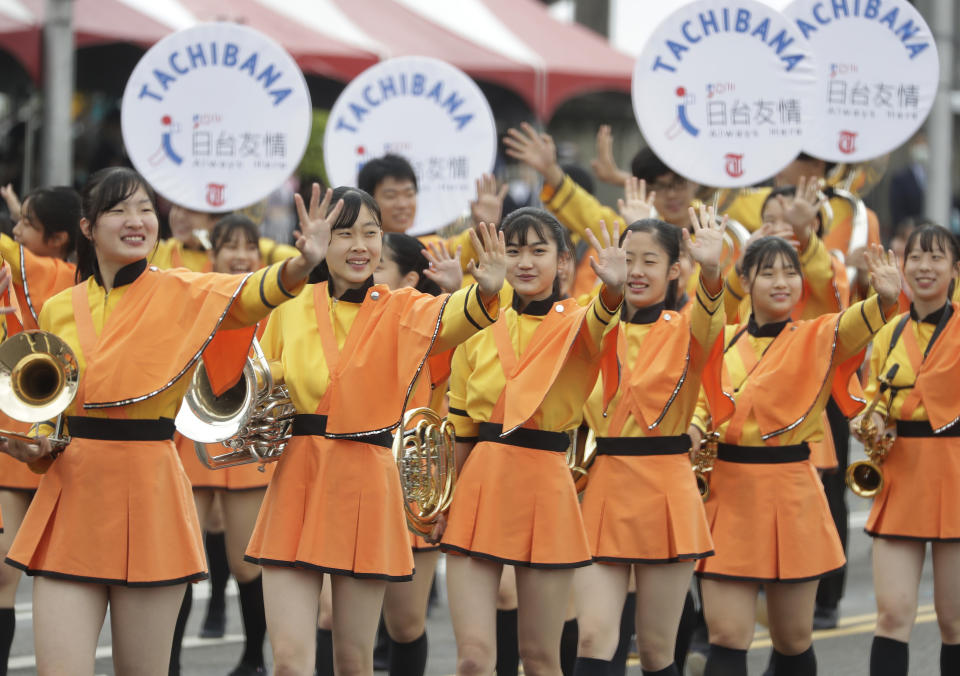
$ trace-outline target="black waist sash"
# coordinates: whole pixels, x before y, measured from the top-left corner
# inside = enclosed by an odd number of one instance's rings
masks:
[[[685,454],[689,452],[692,444],[691,438],[686,434],[676,436],[646,437],[596,437],[596,455],[650,456],[657,455],[674,455]]]
[[[779,446],[741,446],[722,443],[718,444],[718,459],[727,462],[740,463],[771,464],[801,462],[807,460],[810,455],[809,445],[805,442],[797,445]]]
[[[68,416],[66,420],[70,437],[110,441],[164,441],[173,439],[175,428],[174,421],[168,418],[152,419],[122,419],[76,416]]]
[[[501,424],[482,422],[479,426],[478,441],[486,441],[526,448],[556,452],[566,452],[570,444],[570,436],[566,433],[523,428],[518,428],[505,437],[500,436],[503,428]]]
[[[920,421],[916,421],[896,420],[896,431],[898,436],[906,438],[915,437],[938,437],[936,438],[956,437],[960,436],[960,424],[955,424],[940,433],[935,433],[929,421],[924,420]]]
[[[314,414],[296,414],[293,418],[291,434],[295,436],[326,436],[327,416]],[[334,438],[379,446],[389,449],[393,446],[393,436],[390,432],[384,431],[373,434],[341,437]]]

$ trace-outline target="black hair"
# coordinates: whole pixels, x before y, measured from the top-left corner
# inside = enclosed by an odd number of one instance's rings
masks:
[[[402,276],[412,272],[418,273],[418,281],[415,286],[416,290],[436,296],[442,293],[441,287],[424,275],[424,271],[428,268],[429,262],[423,254],[426,246],[415,237],[400,233],[385,233],[383,240],[382,258],[389,257],[398,267]]]
[[[792,198],[796,196],[796,186],[790,185],[784,185],[772,188],[762,203],[760,211],[761,220],[767,205],[770,201],[777,199],[778,196],[782,196]],[[817,225],[816,233],[818,237],[823,237],[823,224],[821,212],[818,210],[816,215]]]
[[[248,243],[259,246],[260,233],[253,220],[243,214],[233,213],[219,219],[214,226],[211,235],[212,252],[215,256],[232,238],[235,232],[239,232]]]
[[[418,189],[416,174],[408,160],[398,155],[389,153],[381,157],[370,160],[363,165],[358,174],[357,182],[359,188],[372,196],[381,182],[388,178],[393,178],[401,181],[408,180],[412,182],[414,189]]]
[[[31,221],[42,229],[44,242],[48,242],[52,235],[62,232],[66,233],[67,239],[62,249],[64,256],[74,251],[81,214],[81,203],[80,196],[73,188],[65,186],[58,186],[49,188],[39,188],[26,195],[23,201],[22,212],[28,215]]]
[[[532,228],[537,236],[544,241],[552,240],[556,244],[558,255],[558,264],[560,256],[568,252],[567,240],[564,235],[564,228],[555,217],[548,212],[534,207],[523,207],[512,212],[502,220],[498,230],[503,233],[505,243],[509,246],[512,241],[521,247],[527,245],[528,232]],[[553,285],[553,293],[560,293],[559,278],[555,277]]]
[[[648,188],[652,184],[660,177],[666,174],[674,174],[679,176],[674,170],[669,167],[656,155],[652,149],[648,146],[643,148],[636,153],[631,162],[631,172],[638,179],[644,180],[648,184]]]
[[[778,258],[786,258],[786,263],[802,275],[802,269],[798,255],[794,247],[785,239],[775,236],[765,236],[754,241],[745,251],[742,263],[742,275],[749,280],[751,274],[772,266]]]
[[[935,223],[927,222],[918,226],[912,231],[907,239],[904,249],[904,266],[911,249],[918,245],[923,252],[933,252],[935,247],[952,257],[952,264],[960,263],[960,247],[955,236],[949,230]],[[951,280],[947,293],[948,300],[953,297],[955,280]]]
[[[347,186],[339,186],[333,190],[332,197],[327,211],[327,215],[335,208],[338,201],[342,199],[344,203],[343,207],[335,222],[331,225],[331,230],[351,228],[355,223],[359,215],[361,208],[365,206],[371,212],[377,225],[381,227],[381,214],[379,206],[370,194],[364,190]],[[329,280],[329,270],[325,259],[314,268],[309,277],[309,283],[318,283]]]
[[[135,193],[139,188],[143,188],[147,195],[155,212],[157,211],[156,196],[144,178],[134,170],[126,167],[107,167],[96,172],[89,178],[81,193],[81,214],[89,223],[91,235],[95,227],[99,216]],[[93,275],[98,283],[102,283],[93,240],[81,235],[76,241],[77,259],[76,279],[78,283]]]
[[[681,229],[655,218],[646,218],[632,223],[621,235],[618,243],[622,246],[628,232],[642,232],[651,234],[666,254],[668,259],[668,268],[679,261],[682,245]],[[670,310],[678,310],[679,300],[681,295],[679,287],[679,277],[668,282],[664,300],[664,308]]]
[[[813,156],[804,152],[800,152],[794,161],[813,162],[822,162],[824,165],[824,173],[827,174],[836,166],[836,162],[829,162]]]
[[[591,195],[595,195],[595,183],[593,177],[586,169],[579,165],[570,163],[572,164],[566,164],[561,167],[565,174],[570,177],[573,181]]]

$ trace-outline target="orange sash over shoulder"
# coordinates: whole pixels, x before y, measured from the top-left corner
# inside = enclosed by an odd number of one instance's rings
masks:
[[[85,353],[85,408],[104,408],[123,405],[152,396],[172,385],[193,366],[203,353],[206,367],[215,392],[221,392],[238,380],[256,327],[217,332],[231,305],[239,294],[248,276],[192,273],[182,269],[162,271],[149,267],[127,290],[101,331],[94,352]],[[74,288],[74,314],[88,310],[86,282]],[[136,351],[136,368],[129,368],[131,349]]]
[[[336,338],[330,322],[328,286],[325,282],[314,286],[313,293],[318,327],[330,377],[329,385],[316,413],[328,415],[326,431],[328,437],[350,437],[389,430],[399,425],[413,385],[439,333],[442,315],[448,296],[436,297],[407,288],[391,291],[384,285],[377,285],[368,290],[360,310],[351,327],[342,349],[338,349]],[[377,404],[389,401],[389,406]]]
[[[911,327],[904,331],[901,338],[905,343],[911,360],[913,368],[917,378],[911,395],[919,398],[925,409],[932,428],[936,431],[954,424],[960,417],[960,405],[955,388],[960,380],[960,308],[957,303],[952,303],[953,314],[924,360]],[[910,414],[907,410],[900,415],[905,418]]]
[[[510,339],[506,313],[502,313],[497,322],[491,327],[506,377],[506,384],[497,406],[503,410],[503,433],[507,434],[527,422],[538,409],[558,376],[583,326],[588,312],[593,312],[592,306],[582,307],[569,298],[554,304],[535,331],[523,353],[518,358]],[[619,366],[616,353],[616,341],[620,331],[616,328],[605,335],[598,367],[604,375],[604,408],[612,399],[619,384]]]
[[[38,329],[38,317],[44,303],[51,297],[75,284],[76,268],[74,264],[53,257],[39,256],[20,246],[20,260],[21,278],[14,281],[13,287],[20,307],[22,324],[24,329]]]
[[[806,418],[824,387],[830,384],[834,398],[845,415],[849,410],[855,411],[862,407],[862,401],[856,400],[849,390],[850,377],[862,361],[863,351],[838,365],[830,383],[837,345],[840,314],[829,314],[812,320],[789,323],[774,340],[741,388],[732,417],[730,429],[740,429],[743,423],[736,424],[739,418],[745,419],[752,411],[764,439],[770,439],[794,427]],[[723,391],[732,400],[733,386],[724,368]],[[737,439],[731,439],[729,443],[737,443]]]

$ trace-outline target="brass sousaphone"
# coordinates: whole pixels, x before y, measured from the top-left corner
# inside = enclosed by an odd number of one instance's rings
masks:
[[[240,380],[220,396],[215,396],[202,363],[195,369],[191,383],[175,421],[177,430],[185,437],[194,441],[198,457],[209,469],[220,469],[258,462],[261,472],[264,464],[278,460],[291,434],[292,422],[295,410],[283,381],[282,370],[278,363],[268,361],[255,338]],[[206,444],[220,443],[230,451],[213,457],[208,454]]]
[[[424,537],[430,534],[439,517],[450,505],[456,480],[455,449],[455,434],[453,425],[430,408],[422,407],[406,411],[401,425],[395,434],[392,450],[399,471],[408,528],[414,533]]]
[[[54,449],[63,449],[71,439],[62,435],[62,415],[76,396],[79,382],[79,369],[76,357],[66,342],[48,331],[28,330],[13,335],[0,344],[0,411],[15,420],[30,423],[41,422],[57,418],[55,434],[49,439]],[[25,434],[0,429],[0,437],[34,443],[35,438]]]

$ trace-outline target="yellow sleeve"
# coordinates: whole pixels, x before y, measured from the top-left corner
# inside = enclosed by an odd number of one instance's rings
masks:
[[[468,414],[466,410],[467,390],[467,378],[473,369],[469,357],[467,345],[460,344],[454,352],[449,383],[449,409],[448,418],[454,426],[458,441],[475,441],[478,434],[478,424]]]
[[[837,361],[841,362],[855,355],[867,345],[874,334],[882,328],[889,318],[883,311],[880,304],[879,297],[875,295],[867,300],[856,303],[841,314],[838,334],[837,355]],[[889,312],[891,318],[897,309],[895,305]]]
[[[601,292],[596,295],[586,313],[586,322],[584,328],[580,331],[586,331],[590,338],[591,343],[589,351],[591,355],[598,355],[601,349],[603,338],[608,331],[615,327],[616,323],[612,321],[619,311],[622,303],[611,309],[606,306],[602,298],[603,294],[601,286]]]
[[[724,304],[724,291],[722,286],[716,296],[711,296],[705,287],[701,275],[696,291],[696,295],[690,316],[692,336],[700,346],[704,363],[714,342],[723,330],[725,323],[724,313],[720,311]],[[696,370],[701,371],[703,364],[694,364]]]
[[[268,360],[275,361],[280,361],[283,354],[283,348],[282,313],[278,311],[271,314],[268,320],[266,328],[260,341],[261,348]]]
[[[20,249],[20,244],[7,234],[0,234],[0,258],[9,265],[12,276],[12,283],[17,284],[22,282],[22,273]]]
[[[812,233],[806,248],[800,255],[801,268],[806,282],[810,291],[812,301],[816,303],[816,307],[825,309],[827,313],[840,311],[831,255],[821,239]]]
[[[279,243],[272,239],[260,237],[259,242],[259,247],[262,261],[266,265],[271,265],[290,258],[294,258],[300,254],[299,250],[294,246]]]
[[[460,289],[450,296],[443,310],[440,330],[430,354],[445,352],[459,345],[477,332],[494,323],[499,313],[500,303],[499,295],[496,296],[485,306],[479,297],[479,284],[474,284],[468,287]]]
[[[294,298],[304,288],[305,280],[292,289],[286,289],[282,282],[281,276],[286,260],[251,273],[239,295],[231,306],[221,328],[230,329],[253,325],[265,317],[276,307],[287,300]]]
[[[608,228],[615,221],[619,222],[623,221],[622,217],[614,210],[601,204],[598,200],[574,182],[570,177],[565,175],[560,187],[556,189],[549,185],[544,185],[540,197],[546,208],[565,226],[579,237],[586,238],[586,231],[592,230],[595,236],[600,236],[600,220],[604,221]]]
[[[867,402],[871,402],[879,390],[879,380],[880,372],[886,362],[889,350],[889,344],[893,328],[887,329],[887,327],[893,327],[895,323],[891,322],[884,329],[877,333],[872,342],[868,376],[864,390]],[[886,418],[888,412],[888,403],[889,397],[881,397],[875,411]]]
[[[741,304],[749,294],[743,287],[741,278],[736,268],[736,265],[731,265],[728,271],[725,283],[726,292],[724,296],[724,306],[726,318],[728,323],[738,323],[740,319]]]
[[[770,188],[762,188],[758,189],[745,189],[740,191],[732,203],[724,213],[732,220],[736,220],[751,232],[756,231],[762,224],[761,212],[763,203],[771,190]]]
[[[699,393],[696,407],[690,424],[700,430],[704,436],[708,433],[710,426],[710,414],[708,409],[705,391],[701,388]]]

